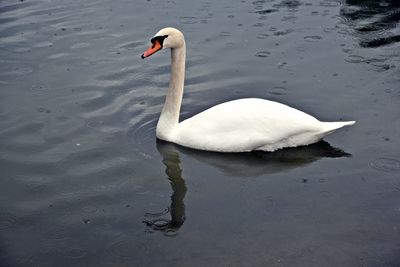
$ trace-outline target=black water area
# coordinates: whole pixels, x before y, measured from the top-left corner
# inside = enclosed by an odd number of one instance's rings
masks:
[[[377,1],[295,0],[218,1],[104,0],[71,1],[51,0],[1,0],[0,5],[0,266],[400,266],[400,2],[396,0]],[[170,54],[163,50],[145,61],[140,58],[156,32],[167,25],[184,31],[187,47],[186,82],[181,117],[185,119],[216,104],[243,97],[259,97],[281,102],[302,110],[324,121],[357,120],[356,124],[330,135],[317,144],[265,153],[223,154],[192,150],[156,140],[155,127],[164,102],[169,78]]]

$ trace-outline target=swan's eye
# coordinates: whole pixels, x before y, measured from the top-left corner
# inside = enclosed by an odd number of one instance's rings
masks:
[[[157,40],[158,42],[162,47],[163,45],[164,40],[169,36],[167,35],[163,35],[165,36],[156,36],[151,39],[151,43],[153,44],[153,49]]]

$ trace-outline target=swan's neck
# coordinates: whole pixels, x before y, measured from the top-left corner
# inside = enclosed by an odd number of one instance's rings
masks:
[[[170,141],[172,137],[173,131],[179,122],[179,118],[180,110],[183,94],[184,83],[185,69],[185,42],[180,48],[171,48],[171,74],[170,78],[169,89],[166,96],[166,100],[157,125],[157,137],[163,140]]]

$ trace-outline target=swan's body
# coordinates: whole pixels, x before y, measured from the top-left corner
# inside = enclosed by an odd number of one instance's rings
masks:
[[[186,120],[179,122],[180,108],[183,94],[185,63],[185,41],[182,33],[174,28],[164,28],[158,32],[152,40],[153,46],[143,54],[142,58],[147,57],[163,48],[171,48],[171,78],[165,104],[160,116],[156,131],[157,138],[191,148],[203,150],[225,152],[244,152],[256,150],[272,151],[286,147],[293,147],[310,144],[318,141],[327,135],[344,126],[354,124],[354,121],[340,122],[322,122],[303,112],[280,103],[262,99],[250,98],[231,101],[214,106]]]

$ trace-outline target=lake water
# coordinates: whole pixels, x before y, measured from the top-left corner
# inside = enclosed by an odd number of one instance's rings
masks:
[[[375,1],[293,0],[217,1],[149,0],[145,1],[111,0],[64,1],[57,0],[1,0],[0,8],[0,266],[400,266],[400,25],[400,4],[398,0]],[[356,120],[357,124],[337,132],[316,145],[267,153],[221,154],[195,151],[156,141],[155,128],[163,103],[169,78],[169,52],[162,51],[144,61],[140,57],[156,32],[167,25],[184,31],[188,50],[185,92],[181,116],[186,118],[218,103],[244,97],[259,97],[279,101],[307,112],[322,120]]]

